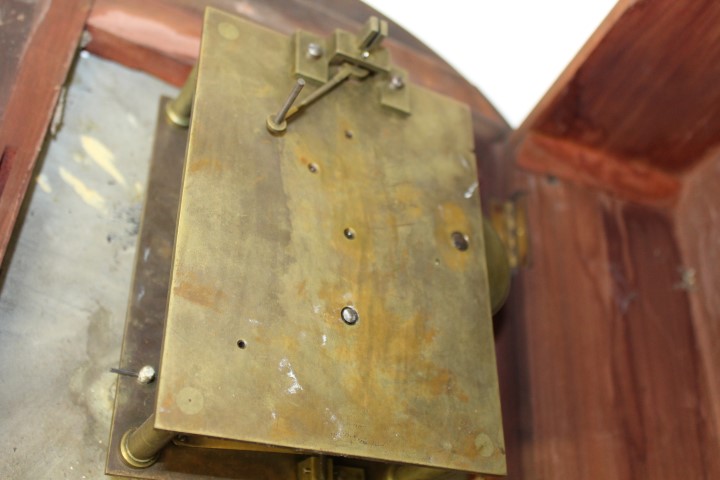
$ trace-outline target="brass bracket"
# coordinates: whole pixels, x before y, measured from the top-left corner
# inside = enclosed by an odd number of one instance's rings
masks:
[[[392,66],[389,52],[381,44],[383,39],[387,36],[388,28],[387,22],[371,16],[360,34],[356,35],[342,30],[337,30],[327,39],[302,30],[294,33],[294,74],[311,82],[322,85],[331,80],[330,75],[331,67],[346,64],[362,69],[375,76],[380,84],[380,104],[405,114],[411,114],[407,72]]]
[[[525,198],[521,193],[512,195],[510,199],[505,201],[491,200],[490,207],[490,222],[504,245],[507,252],[509,266],[513,270],[526,266],[529,260],[529,234],[527,224],[527,210]]]

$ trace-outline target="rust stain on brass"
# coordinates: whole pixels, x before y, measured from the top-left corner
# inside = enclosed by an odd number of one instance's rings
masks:
[[[465,198],[466,187],[476,181],[475,163],[458,160],[473,157],[471,118],[466,106],[406,83],[413,113],[407,116],[380,103],[381,73],[347,81],[291,120],[283,135],[269,135],[264,122],[287,97],[294,49],[292,39],[210,8],[206,15],[178,221],[158,392],[156,427],[177,432],[332,455],[469,472],[501,474],[506,470],[481,215],[477,197]],[[357,321],[348,323],[341,316],[346,306],[358,313]],[[298,101],[319,87],[308,82]]]
[[[221,173],[223,170],[223,165],[216,160],[211,159],[207,158],[203,158],[188,164],[188,172],[192,174],[200,172],[205,170],[209,170],[215,173]]]
[[[200,283],[197,275],[190,275],[179,278],[173,286],[173,295],[184,298],[194,303],[216,310],[219,308],[219,304],[225,296],[224,292],[218,288]]]

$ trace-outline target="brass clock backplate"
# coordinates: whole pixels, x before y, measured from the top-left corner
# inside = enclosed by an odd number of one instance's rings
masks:
[[[284,135],[272,136],[266,128],[266,117],[276,111],[296,81],[292,75],[293,39],[210,8],[205,19],[196,91],[181,194],[156,407],[156,428],[339,455],[473,472],[504,473],[505,457],[478,192],[465,198],[476,177],[470,114],[466,106],[409,84],[412,114],[407,116],[380,104],[383,80],[377,76],[348,81],[290,121]],[[318,86],[309,82],[299,100]]]

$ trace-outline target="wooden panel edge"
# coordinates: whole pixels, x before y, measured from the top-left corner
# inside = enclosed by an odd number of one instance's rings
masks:
[[[579,184],[604,190],[624,199],[644,204],[649,204],[660,207],[669,207],[675,204],[679,196],[681,184],[679,179],[641,163],[625,158],[619,158],[591,148],[559,138],[550,137],[531,132],[517,147],[517,164],[530,171],[557,176]]]
[[[62,86],[72,63],[85,20],[90,10],[91,0],[54,0],[49,5],[42,19],[38,20],[36,28],[28,42],[0,127],[0,152],[10,148],[15,152],[11,167],[7,174],[7,182],[0,198],[0,263],[4,256],[39,154]]]

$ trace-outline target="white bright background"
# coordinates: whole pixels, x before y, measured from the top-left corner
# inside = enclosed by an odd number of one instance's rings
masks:
[[[510,124],[517,127],[537,103],[615,4],[615,0],[444,0],[440,1],[418,0],[363,0],[368,4],[402,26],[430,47],[484,93]]]

